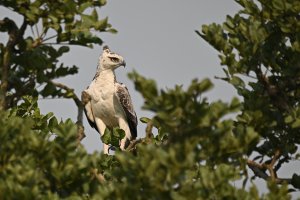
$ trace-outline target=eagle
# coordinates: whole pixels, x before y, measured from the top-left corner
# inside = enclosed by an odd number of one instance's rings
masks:
[[[86,90],[82,91],[82,102],[83,100],[85,114],[90,125],[102,136],[106,128],[112,129],[114,127],[118,127],[124,130],[125,136],[120,142],[121,151],[125,149],[129,143],[137,137],[137,118],[135,113],[130,95],[126,86],[122,83],[117,82],[115,72],[115,70],[121,66],[126,66],[126,63],[123,57],[111,51],[108,46],[104,46],[102,54],[99,58],[96,73],[91,83]],[[103,144],[103,150],[105,154],[109,154],[109,147],[107,144]]]

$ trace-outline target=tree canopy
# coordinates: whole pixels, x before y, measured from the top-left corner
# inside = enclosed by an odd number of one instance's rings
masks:
[[[73,89],[54,80],[58,78],[76,74],[78,70],[77,66],[68,67],[58,59],[64,54],[68,52],[71,44],[89,47],[102,44],[102,40],[95,31],[116,33],[109,23],[107,18],[100,19],[96,11],[107,3],[102,0],[63,0],[59,1],[39,0],[35,1],[25,0],[3,0],[0,5],[22,16],[23,20],[19,28],[14,19],[7,17],[0,20],[0,31],[8,35],[7,43],[0,43],[1,82],[0,101],[0,199],[252,199],[291,199],[290,192],[300,192],[300,175],[295,171],[291,177],[281,177],[277,175],[278,170],[299,159],[300,125],[299,90],[300,78],[300,2],[292,0],[235,0],[241,6],[241,10],[233,16],[227,16],[225,23],[205,25],[196,33],[218,51],[224,73],[221,79],[234,86],[240,98],[234,98],[229,102],[216,101],[209,103],[204,94],[214,86],[209,79],[200,80],[194,79],[186,89],[177,85],[172,89],[158,89],[155,80],[148,79],[134,71],[128,77],[134,82],[136,90],[145,98],[143,108],[154,113],[153,118],[141,117],[140,122],[147,124],[146,136],[133,141],[125,151],[116,151],[115,155],[106,155],[99,153],[88,154],[79,142],[84,136],[84,129],[82,125],[82,104]],[[60,121],[51,113],[41,114],[37,101],[40,96],[68,98],[74,100],[78,108],[77,123],[70,120]],[[123,133],[117,128],[106,132],[102,141],[118,147],[118,141]],[[262,195],[252,178],[263,178],[267,183],[268,191]],[[237,185],[238,180],[244,184]]]

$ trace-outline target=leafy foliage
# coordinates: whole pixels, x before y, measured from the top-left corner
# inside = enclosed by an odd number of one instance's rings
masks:
[[[235,0],[242,6],[242,10],[234,16],[228,16],[223,25],[204,25],[201,32],[196,32],[219,51],[225,74],[223,79],[235,87],[242,99],[234,98],[228,103],[220,101],[208,102],[204,94],[214,87],[209,79],[200,80],[194,79],[186,89],[180,86],[165,90],[157,88],[155,81],[144,77],[134,71],[128,75],[144,99],[143,108],[153,112],[154,118],[141,117],[140,122],[147,124],[146,137],[132,141],[126,151],[116,151],[114,155],[105,155],[98,153],[88,154],[78,141],[79,126],[70,120],[60,121],[51,113],[45,115],[41,114],[37,102],[37,96],[56,96],[74,99],[78,107],[82,109],[82,104],[70,87],[51,81],[56,78],[63,77],[77,73],[77,67],[68,67],[58,61],[64,53],[69,53],[69,45],[89,46],[103,43],[97,35],[92,34],[92,30],[115,32],[107,22],[107,18],[99,20],[96,10],[105,4],[105,1],[85,0],[44,1],[13,0],[15,1],[1,1],[0,4],[21,15],[24,19],[22,26],[17,27],[15,22],[8,18],[0,20],[0,31],[8,33],[9,39],[6,44],[0,44],[1,82],[0,137],[0,199],[290,199],[289,191],[299,189],[300,179],[298,173],[286,179],[277,176],[277,171],[285,164],[297,158],[297,146],[299,142],[298,74],[299,70],[299,6],[297,1]],[[103,142],[118,148],[120,139],[124,137],[124,131],[116,127],[111,130],[107,129],[102,137]],[[256,185],[251,182],[246,190],[245,185],[249,175],[249,167],[259,177],[266,179],[268,190],[265,194],[259,193]],[[24,31],[29,27],[39,30],[27,36]],[[51,43],[64,45],[55,49]],[[243,186],[237,186],[240,181],[244,181]]]
[[[268,170],[274,180],[277,178],[276,173],[281,166],[297,157],[297,150],[300,143],[299,132],[299,101],[300,95],[299,91],[300,41],[299,34],[300,26],[299,21],[300,5],[298,1],[287,1],[275,0],[271,1],[260,0],[257,2],[250,0],[236,0],[243,8],[239,13],[233,16],[227,16],[226,22],[221,25],[213,24],[203,26],[202,33],[197,33],[220,52],[221,64],[226,66],[224,70],[226,74],[225,80],[234,86],[243,99],[241,113],[239,114],[235,123],[235,127],[240,128],[251,128],[257,132],[264,141],[257,144],[253,150],[259,155],[255,158],[261,158],[260,163],[270,164],[269,167],[262,167],[262,169]],[[291,184],[296,188],[300,189],[295,180],[298,175],[294,174]]]
[[[123,130],[118,127],[116,127],[111,130],[107,128],[106,128],[104,133],[101,137],[101,139],[103,143],[112,145],[114,147],[119,148],[120,146],[120,140],[121,140],[125,137],[125,133],[124,130]]]
[[[8,33],[9,37],[8,42],[0,44],[0,62],[4,69],[0,73],[3,78],[1,85],[1,106],[4,108],[9,108],[16,105],[23,95],[37,96],[40,94],[45,97],[50,96],[66,97],[63,90],[54,85],[51,80],[69,75],[75,74],[79,71],[77,66],[67,66],[63,63],[59,63],[59,58],[69,51],[69,45],[76,45],[92,47],[93,44],[102,45],[102,40],[92,31],[103,32],[116,32],[108,22],[108,18],[100,19],[97,13],[97,9],[105,5],[106,1],[101,0],[97,1],[92,0],[78,1],[70,0],[62,1],[55,1],[39,0],[35,1],[25,0],[5,0],[0,2],[0,5],[5,7],[19,14],[23,17],[23,24],[18,28],[15,22],[7,17],[0,21],[0,31]],[[32,34],[28,34],[28,29],[31,29]],[[56,48],[52,45],[62,45]]]
[[[83,147],[78,147],[77,142],[77,126],[70,120],[58,122],[56,118],[50,113],[46,115],[41,115],[37,104],[37,100],[29,97],[25,97],[24,102],[12,110],[10,114],[2,111],[0,121],[0,137],[1,141],[0,152],[0,199],[59,199],[65,197],[70,197],[79,195],[83,197],[98,191],[100,186],[93,172],[96,169],[100,171],[104,169],[109,169],[110,165],[104,165],[112,159],[106,156],[96,153],[89,155]]]

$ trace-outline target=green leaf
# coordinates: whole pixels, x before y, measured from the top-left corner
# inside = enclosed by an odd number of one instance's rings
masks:
[[[239,99],[235,97],[234,97],[231,102],[230,104],[230,108],[234,110],[240,109],[241,104]]]
[[[61,55],[70,51],[70,48],[67,46],[61,46],[58,50],[58,54]]]
[[[205,92],[212,88],[213,86],[212,82],[208,79],[205,79],[201,81],[199,85],[199,92]]]
[[[94,20],[98,20],[98,14],[96,10],[97,9],[93,9],[92,14],[91,12],[91,16]]]
[[[92,6],[92,3],[90,2],[83,2],[85,3],[81,3],[78,10],[81,14],[82,13],[88,8]]]
[[[113,133],[114,137],[115,137],[119,140],[123,139],[125,136],[125,131],[124,130],[117,127],[116,127],[114,128],[113,129]]]
[[[292,123],[291,127],[292,125],[292,128],[299,128],[300,126],[300,119],[298,118]]]
[[[245,85],[244,81],[240,78],[236,76],[233,76],[231,80],[230,79],[230,83],[234,86],[238,88],[244,88],[245,86]]]
[[[44,88],[41,93],[43,97],[46,97],[51,95],[54,94],[55,90],[56,92],[56,87],[51,83],[50,82],[48,83],[47,84]]]
[[[143,96],[146,100],[152,99],[158,95],[157,87],[155,81],[151,79],[147,79],[144,77],[140,75],[135,71],[132,72],[128,74],[128,76],[130,79],[134,81],[135,87],[136,90],[140,91]]]
[[[151,121],[151,119],[146,117],[141,117],[140,120],[142,123],[147,123]]]
[[[53,117],[51,118],[50,118],[48,126],[49,126],[50,130],[52,130],[53,132],[54,128],[58,126],[58,122],[56,118],[57,117]]]
[[[285,117],[285,123],[289,123],[288,124],[294,121],[294,118],[290,115],[289,115]]]
[[[107,128],[106,128],[104,133],[101,137],[102,142],[106,144],[110,144],[111,140],[111,135],[112,135],[110,130]]]
[[[117,30],[113,28],[109,28],[108,30],[107,28],[107,31],[113,34],[117,34],[119,32]]]
[[[292,177],[291,184],[296,188],[300,189],[300,176],[299,175],[294,173]]]
[[[104,133],[101,137],[102,142],[106,144],[109,144],[113,146],[118,148],[120,145],[120,140],[124,138],[125,136],[125,131],[117,127],[114,127],[112,131],[107,128],[106,128]]]

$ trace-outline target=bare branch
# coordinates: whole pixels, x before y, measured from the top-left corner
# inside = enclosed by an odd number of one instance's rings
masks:
[[[265,180],[272,180],[277,184],[285,184],[283,183],[291,184],[292,180],[293,179],[285,178],[281,178],[275,177],[273,178],[266,173],[266,171],[270,166],[264,163],[265,164],[259,164],[251,160],[247,160],[247,164],[249,168],[253,171],[254,175],[261,178]]]
[[[277,162],[281,155],[280,150],[276,150],[271,162],[269,165],[273,168],[276,162]]]
[[[57,33],[56,35],[51,36],[42,40],[43,44],[46,40],[47,41],[56,37],[57,37]],[[56,44],[58,43],[53,43]]]
[[[253,172],[255,176],[262,178],[265,180],[267,180],[269,177],[266,173],[265,171],[267,170],[261,165],[251,160],[247,160],[247,164],[248,166]]]
[[[266,165],[267,168],[269,172],[272,179],[274,180],[277,178],[277,174],[275,169],[274,171],[274,166],[277,161],[280,157],[280,155],[281,155],[279,150],[276,150],[272,159],[270,163]]]
[[[127,148],[126,147],[126,151],[130,151],[134,150],[137,144],[142,142],[142,139],[138,139],[131,141]]]

